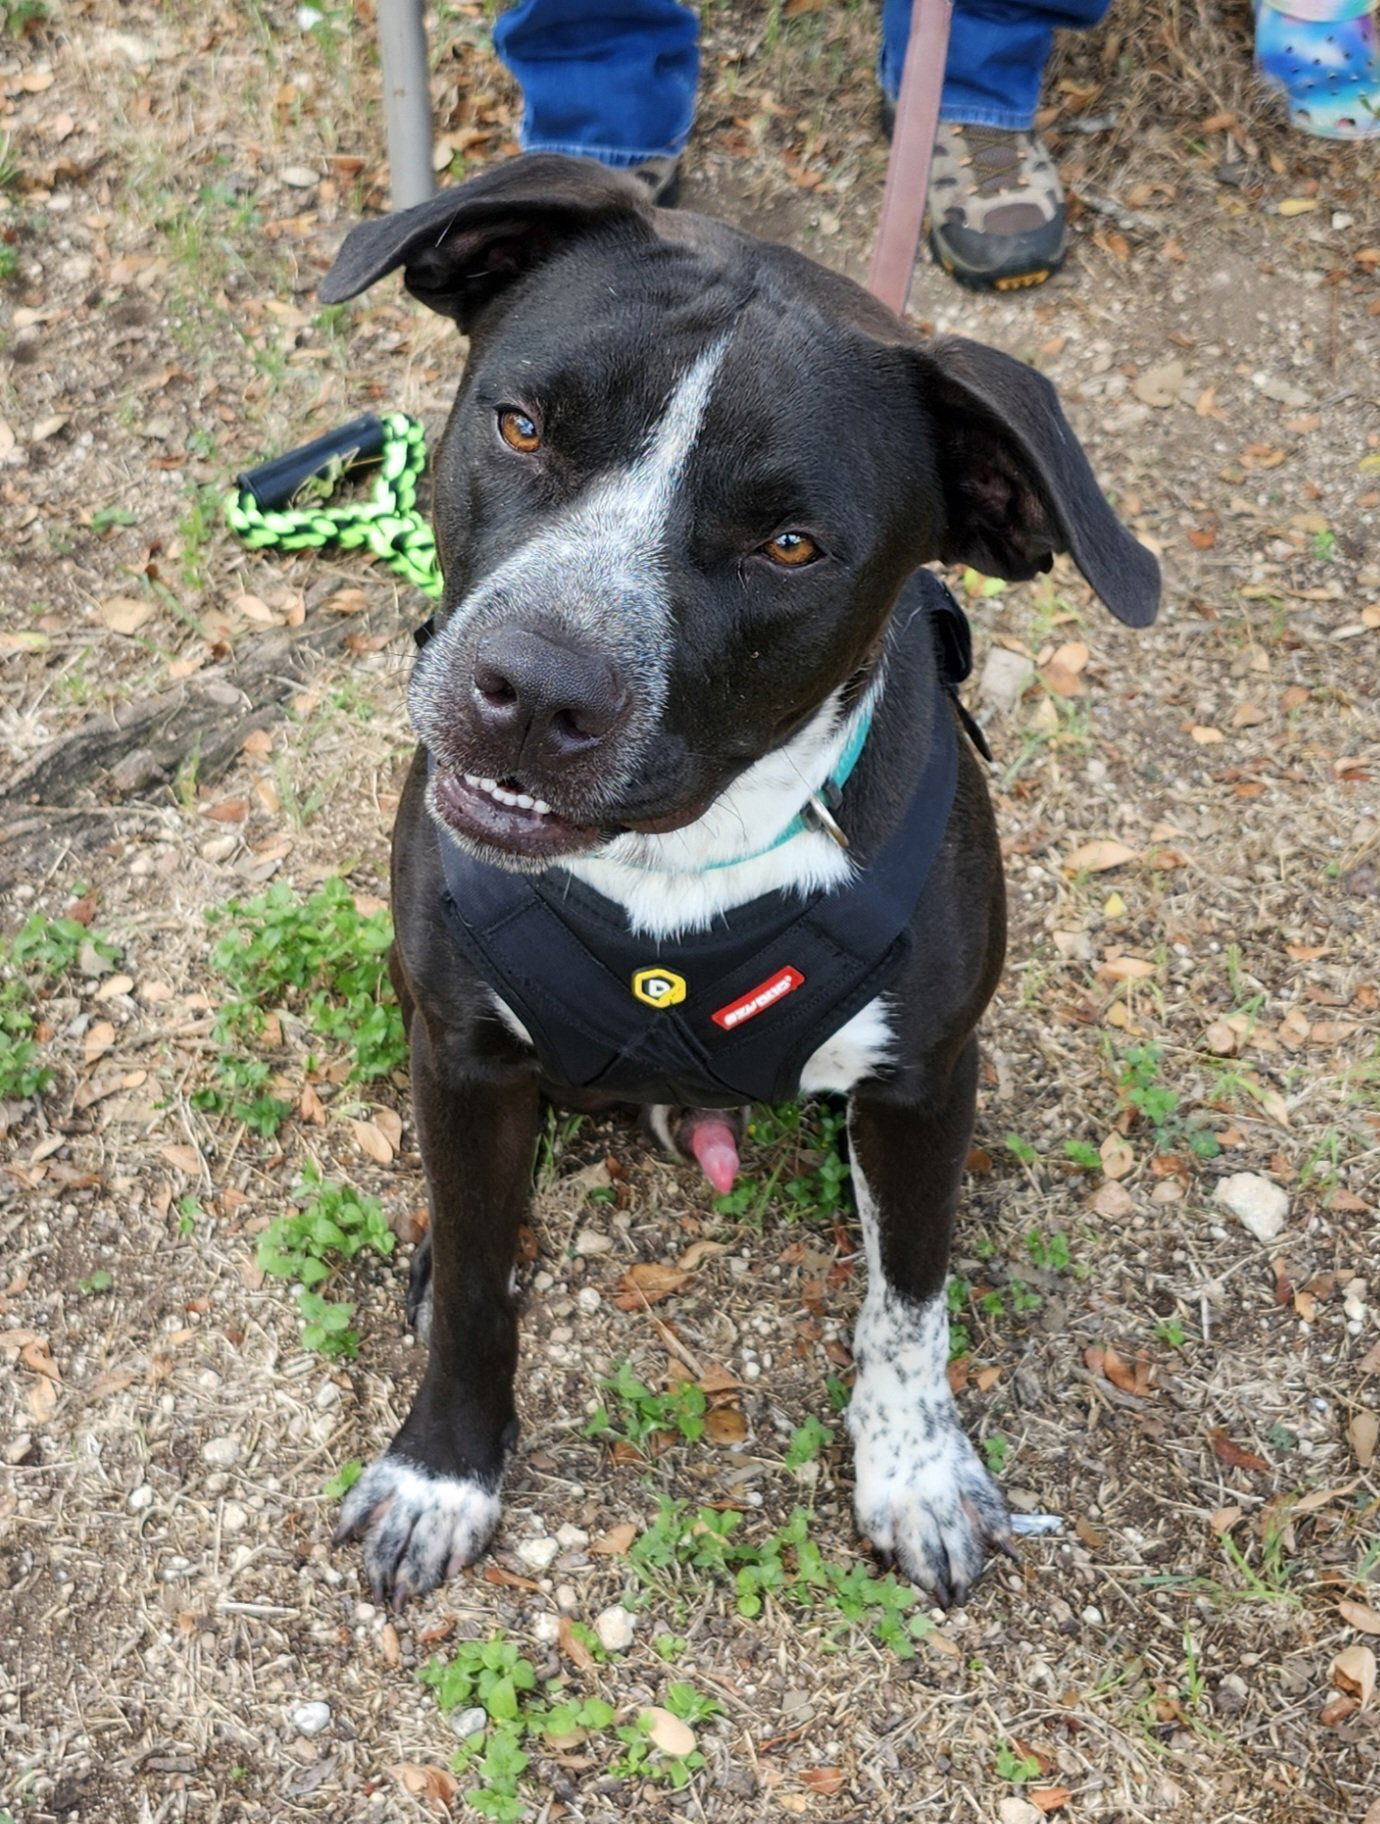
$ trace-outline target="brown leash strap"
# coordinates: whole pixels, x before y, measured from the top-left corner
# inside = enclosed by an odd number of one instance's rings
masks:
[[[904,309],[919,244],[948,47],[951,0],[914,0],[886,179],[868,285],[873,295],[899,315]]]

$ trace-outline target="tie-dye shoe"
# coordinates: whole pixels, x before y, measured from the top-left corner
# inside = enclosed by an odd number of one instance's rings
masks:
[[[1380,0],[1254,0],[1256,15],[1255,57],[1263,78],[1283,89],[1292,124],[1313,136],[1356,140],[1380,135]]]

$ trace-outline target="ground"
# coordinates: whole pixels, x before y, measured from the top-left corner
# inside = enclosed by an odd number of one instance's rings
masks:
[[[1288,1824],[1377,1818],[1377,1163],[1380,1159],[1380,733],[1373,714],[1380,617],[1380,214],[1376,151],[1294,137],[1250,81],[1248,10],[1120,0],[1102,31],[1059,52],[1045,122],[1075,202],[1069,269],[1039,292],[975,299],[922,263],[909,302],[916,320],[997,343],[1049,373],[1119,510],[1164,560],[1166,611],[1147,634],[1115,627],[1072,573],[994,594],[964,576],[979,645],[970,703],[986,723],[1012,898],[1011,962],[984,1029],[985,1075],[952,1291],[961,1411],[1017,1509],[1059,1517],[954,1613],[928,1615],[871,1570],[852,1529],[842,1423],[860,1278],[826,1111],[757,1124],[746,1189],[728,1207],[624,1125],[552,1121],[524,1275],[523,1437],[493,1558],[396,1618],[369,1602],[355,1548],[332,1549],[333,1479],[378,1449],[406,1409],[419,1364],[400,1312],[425,1198],[390,1014],[350,1036],[373,1003],[389,823],[409,745],[402,696],[419,596],[358,556],[250,554],[223,527],[218,503],[236,469],[377,405],[441,423],[461,359],[451,330],[393,289],[323,312],[311,294],[346,223],[387,199],[370,5],[0,0],[0,709],[7,746],[0,1223],[0,1816],[23,1820],[421,1819],[479,1800],[492,1816],[897,1819]],[[684,200],[862,272],[885,169],[871,80],[871,6],[706,4],[706,80]],[[483,7],[447,4],[432,22],[439,157],[459,176],[511,151],[514,97],[489,57]],[[326,1252],[326,1318],[359,1332],[357,1356],[311,1349],[269,1225],[302,1206],[346,1243],[371,1226],[382,1245]],[[282,887],[243,927],[311,981],[217,969],[207,913]],[[1279,1188],[1283,1211],[1249,1229],[1217,1188],[1241,1173]],[[447,1772],[484,1671],[485,1765]],[[436,1693],[415,1675],[434,1654],[452,1671]]]

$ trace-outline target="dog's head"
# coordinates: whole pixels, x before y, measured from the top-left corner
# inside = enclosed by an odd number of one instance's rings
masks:
[[[636,180],[581,160],[536,154],[497,168],[416,208],[355,227],[319,291],[325,301],[345,300],[400,265],[409,290],[471,337],[466,373],[435,464],[435,521],[444,571],[443,628],[418,661],[409,700],[414,724],[436,761],[430,803],[447,828],[487,860],[526,869],[599,848],[624,830],[665,831],[691,823],[749,766],[785,743],[828,704],[843,707],[867,687],[901,583],[919,565],[934,558],[1009,579],[1030,578],[1066,550],[1112,613],[1131,625],[1148,625],[1158,609],[1158,566],[1115,519],[1046,379],[1020,362],[965,339],[922,344],[859,287],[800,256],[696,216],[654,210]]]

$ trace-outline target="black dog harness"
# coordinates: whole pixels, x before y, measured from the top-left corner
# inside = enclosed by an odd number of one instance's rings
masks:
[[[622,1098],[694,1107],[723,1107],[793,1098],[808,1058],[895,977],[911,948],[908,926],[946,829],[957,783],[958,746],[953,717],[940,708],[921,776],[890,839],[853,880],[806,896],[774,890],[718,917],[711,929],[665,940],[633,933],[624,909],[559,868],[538,877],[514,874],[469,856],[438,829],[450,929],[481,975],[525,1025],[549,1080]],[[897,610],[926,619],[936,643],[941,679],[968,731],[985,753],[985,744],[955,697],[971,666],[971,634],[962,610],[939,578],[920,570],[907,584]]]

